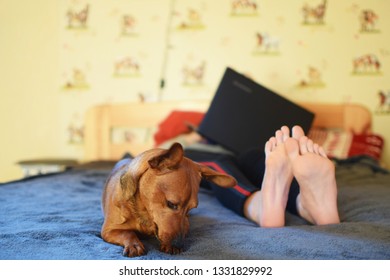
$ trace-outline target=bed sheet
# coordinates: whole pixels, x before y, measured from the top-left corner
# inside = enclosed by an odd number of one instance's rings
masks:
[[[143,240],[149,254],[135,259],[332,259],[390,259],[390,174],[378,166],[371,158],[360,157],[338,162],[336,171],[339,188],[338,203],[342,222],[338,225],[316,226],[310,225],[298,217],[287,214],[285,228],[260,228],[253,223],[223,207],[209,190],[201,189],[199,195],[200,205],[191,212],[190,222],[191,227],[183,253],[178,255],[168,255],[158,251],[158,242],[153,238]],[[104,168],[91,166],[46,176],[42,176],[0,185],[0,259],[60,259],[74,259],[78,260],[91,259],[128,259],[121,255],[122,247],[104,242],[100,236],[100,230],[103,220],[100,201],[104,182],[111,166],[107,164]]]

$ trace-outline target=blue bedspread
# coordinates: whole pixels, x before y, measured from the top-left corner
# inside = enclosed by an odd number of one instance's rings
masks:
[[[158,243],[153,237],[144,241],[149,253],[137,259],[390,259],[390,174],[382,170],[366,157],[341,164],[337,168],[337,176],[339,188],[339,209],[342,222],[338,225],[318,226],[309,225],[297,216],[287,215],[287,226],[283,228],[265,229],[257,226],[220,205],[211,191],[202,189],[199,194],[200,206],[191,212],[191,229],[185,245],[185,251],[179,255],[168,255],[158,251]],[[57,174],[8,183],[0,185],[0,259],[118,259],[127,259],[121,255],[122,248],[105,242],[100,238],[100,230],[103,220],[100,201],[104,182],[110,169],[76,169]]]

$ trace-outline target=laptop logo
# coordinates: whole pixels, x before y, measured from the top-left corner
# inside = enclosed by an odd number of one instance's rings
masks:
[[[243,84],[236,80],[233,80],[233,85],[242,90],[248,93],[252,93],[253,92],[251,88]]]

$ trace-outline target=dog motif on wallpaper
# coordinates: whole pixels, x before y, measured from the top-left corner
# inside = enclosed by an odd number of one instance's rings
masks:
[[[206,63],[205,61],[201,61],[200,63],[194,66],[192,66],[184,65],[182,69],[183,83],[183,85],[189,86],[194,85],[200,85],[203,83],[204,75],[205,75]]]
[[[322,2],[316,5],[310,5],[306,3],[304,5],[302,8],[303,22],[303,24],[307,25],[311,25],[315,24],[320,25],[324,24],[324,19],[326,11],[327,6],[327,2],[326,0],[322,0]]]
[[[89,84],[88,84],[85,71],[79,68],[76,67],[72,69],[70,73],[66,74],[66,76],[68,76],[65,80],[64,89],[69,90],[84,90],[89,89]]]
[[[194,8],[188,8],[186,13],[183,14],[185,15],[180,18],[182,18],[179,23],[177,27],[179,30],[192,29],[201,29],[205,28],[205,26],[202,20],[201,12],[198,10]],[[178,12],[176,12],[175,15],[180,17],[182,15]]]
[[[137,34],[136,30],[137,22],[134,16],[133,16],[129,14],[126,14],[121,17],[120,25],[121,31],[121,35],[124,36],[133,36]]]
[[[88,3],[85,7],[80,10],[75,10],[71,8],[69,8],[66,14],[69,29],[78,29],[76,28],[82,29],[87,27],[87,22],[89,15],[89,6]]]
[[[119,58],[114,62],[114,76],[117,77],[134,77],[140,75],[140,71],[141,67],[139,61],[135,58],[131,56],[127,56]]]
[[[354,58],[352,62],[353,66],[353,70],[352,73],[355,75],[380,75],[381,73],[381,64],[377,56],[373,54],[367,54]]]
[[[325,84],[322,79],[322,74],[320,70],[316,67],[310,66],[308,66],[306,76],[298,83],[298,87],[301,88],[318,88],[325,87]]]
[[[257,15],[258,9],[258,4],[255,2],[257,1],[249,0],[232,0],[231,5],[231,15],[235,16],[240,15],[248,15],[250,16]]]
[[[375,112],[378,114],[390,114],[390,90],[384,91],[386,90],[379,90],[378,93],[378,100],[379,98],[378,106]]]
[[[278,37],[269,35],[268,33],[263,32],[257,32],[256,35],[256,44],[254,52],[254,54],[279,54],[279,50],[280,40]]]
[[[359,16],[360,27],[360,32],[365,33],[372,33],[379,32],[379,31],[376,26],[379,18],[376,12],[375,12],[371,9],[364,9],[366,10],[362,10]]]

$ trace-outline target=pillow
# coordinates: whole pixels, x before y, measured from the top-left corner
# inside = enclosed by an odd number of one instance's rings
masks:
[[[330,158],[345,159],[349,157],[361,155],[366,155],[380,161],[384,144],[384,138],[376,134],[357,134],[339,129],[312,128],[309,133],[309,137],[324,148],[326,153]]]
[[[344,159],[348,157],[348,155],[352,140],[352,136],[353,136],[351,132],[347,132],[341,129],[314,128],[313,127],[310,131],[308,136],[313,140],[313,142],[317,143],[323,147],[326,153],[329,158],[333,158]]]
[[[204,115],[204,112],[187,111],[183,111],[175,110],[170,113],[158,126],[156,133],[154,135],[155,146],[157,146],[164,142],[177,136],[181,134],[189,133],[194,130],[194,127],[197,127],[203,119]]]
[[[348,156],[362,155],[366,155],[370,156],[379,161],[381,157],[384,145],[384,138],[376,134],[356,134],[354,135],[353,136],[351,146],[349,150]]]

